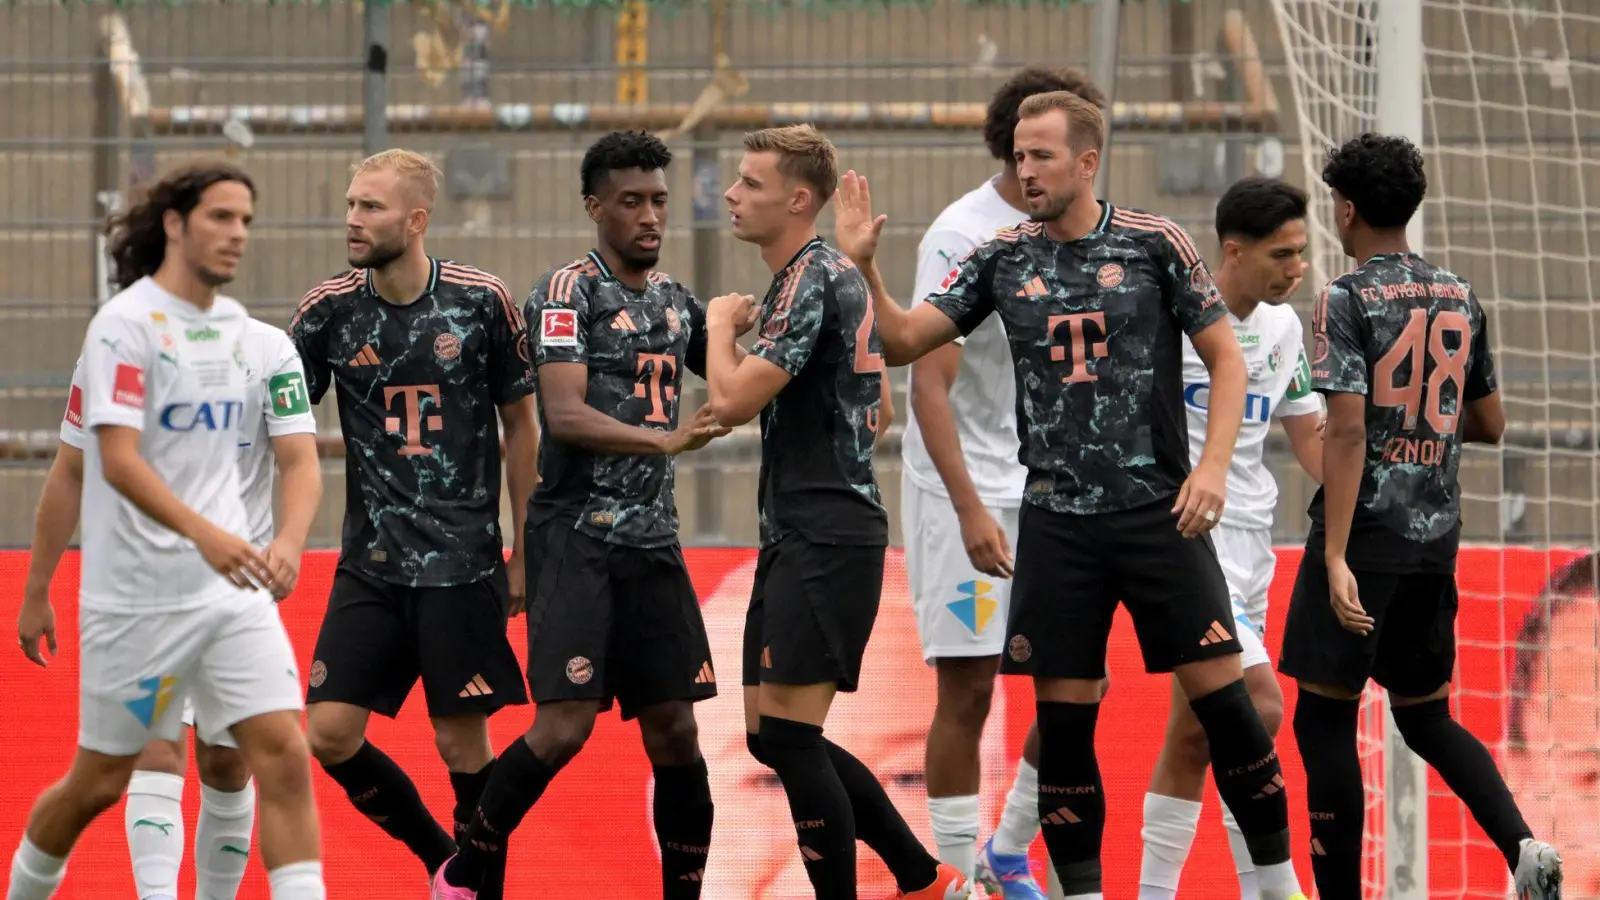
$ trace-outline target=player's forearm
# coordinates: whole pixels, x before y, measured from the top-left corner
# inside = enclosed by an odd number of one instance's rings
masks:
[[[957,513],[963,515],[970,511],[981,509],[983,505],[966,465],[949,400],[950,382],[940,380],[941,373],[917,369],[912,378],[911,405],[927,452]]]
[[[910,314],[897,303],[888,292],[877,264],[873,261],[862,270],[872,296],[875,322],[883,349],[883,358],[886,365],[895,367],[908,365],[924,354],[927,350],[916,346]]]
[[[544,409],[546,424],[551,437],[596,452],[621,455],[650,455],[667,453],[668,432],[624,424],[581,401],[569,401],[556,404],[546,403]]]
[[[278,469],[282,491],[282,510],[276,528],[276,541],[288,544],[303,551],[309,540],[309,534],[319,508],[322,495],[321,465],[316,453],[314,435],[290,435],[275,442],[275,448],[279,446],[279,442],[294,438],[304,438],[304,447],[296,447],[300,452],[289,454],[279,453]]]
[[[1242,354],[1221,354],[1211,364],[1209,370],[1210,386],[1209,393],[1206,438],[1198,466],[1214,466],[1226,471],[1229,466],[1244,415],[1247,387],[1247,374]]]
[[[1326,559],[1343,559],[1347,548],[1351,525],[1357,503],[1362,475],[1365,451],[1365,426],[1348,426],[1338,429],[1330,424],[1323,440],[1322,459],[1323,473],[1325,546],[1324,555]]]
[[[1322,443],[1318,430],[1318,415],[1284,417],[1280,420],[1290,441],[1292,451],[1304,472],[1316,483],[1321,484],[1323,467]]]
[[[30,595],[40,591],[47,594],[55,572],[78,524],[82,489],[81,470],[76,474],[59,454],[47,475],[36,512],[25,591]]]
[[[747,355],[740,352],[732,329],[717,327],[708,330],[706,373],[708,400],[713,415],[719,424],[728,427],[743,425],[760,412],[761,405],[754,405],[741,389],[740,371]]]
[[[537,467],[538,437],[537,426],[532,422],[524,422],[508,428],[506,435],[506,483],[512,515],[512,540],[514,553],[522,551],[528,502],[538,479]]]
[[[874,437],[874,452],[878,449],[893,423],[896,417],[892,389],[886,365],[881,371],[880,394],[880,410]]]
[[[172,490],[138,453],[136,446],[119,448],[116,453],[102,453],[102,467],[107,483],[146,516],[162,526],[193,541],[215,526],[180,500]]]

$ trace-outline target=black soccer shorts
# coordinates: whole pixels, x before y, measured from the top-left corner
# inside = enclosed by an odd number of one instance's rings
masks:
[[[336,573],[328,607],[317,639],[306,702],[346,702],[392,719],[399,711],[420,676],[430,717],[494,713],[505,706],[528,703],[516,656],[506,635],[509,591],[503,567],[484,580],[452,587],[412,587],[385,582],[341,566]]]
[[[742,658],[744,686],[765,683],[804,685],[833,682],[842,693],[856,691],[864,654],[876,619],[883,581],[885,550],[883,546],[814,544],[795,533],[759,551],[751,600],[744,629]]]
[[[717,695],[716,677],[699,603],[679,546],[639,548],[611,544],[576,531],[569,520],[528,526],[528,685],[535,703],[569,700],[599,700],[606,711],[616,699],[624,719],[632,719],[648,706],[679,700],[697,702]]]
[[[1098,679],[1106,676],[1107,644],[1119,601],[1130,613],[1148,673],[1165,673],[1185,664],[1240,652],[1227,585],[1210,537],[1185,538],[1178,530],[1171,497],[1135,509],[1087,515],[1058,514],[1027,503],[1021,508],[1015,571],[1001,672],[1047,678]]]
[[[1373,630],[1364,636],[1343,628],[1331,606],[1328,569],[1320,556],[1309,553],[1302,557],[1290,603],[1278,670],[1304,683],[1336,685],[1352,692],[1362,692],[1369,677],[1395,695],[1407,698],[1427,697],[1452,680],[1456,657],[1455,621],[1460,604],[1453,573],[1381,573],[1354,571],[1360,604],[1373,620]]]

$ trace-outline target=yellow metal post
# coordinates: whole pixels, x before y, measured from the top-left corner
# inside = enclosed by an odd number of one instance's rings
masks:
[[[644,104],[648,102],[648,83],[646,71],[648,52],[648,10],[645,0],[627,0],[619,10],[617,23],[616,56],[618,69],[617,102],[624,105]]]

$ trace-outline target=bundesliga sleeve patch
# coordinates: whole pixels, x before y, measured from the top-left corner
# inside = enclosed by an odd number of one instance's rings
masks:
[[[310,410],[309,400],[302,375],[298,372],[286,372],[272,377],[269,382],[269,393],[272,403],[272,412],[275,417],[282,418],[305,414]]]
[[[140,410],[144,408],[145,395],[144,370],[125,363],[118,363],[115,372],[112,399],[116,404]]]
[[[541,312],[541,341],[545,346],[560,347],[574,347],[578,346],[576,310],[568,309],[546,309]]]
[[[74,427],[81,429],[83,425],[83,404],[81,387],[73,385],[70,390],[68,403],[65,415],[65,421]]]

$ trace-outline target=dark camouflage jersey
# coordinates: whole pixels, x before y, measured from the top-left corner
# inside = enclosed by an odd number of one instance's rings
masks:
[[[1194,335],[1225,316],[1226,309],[1203,261],[1186,233],[1167,218],[1105,204],[1098,227],[1077,241],[1058,241],[1046,235],[1043,223],[1031,222],[1003,231],[963,259],[927,301],[950,317],[966,335],[993,313],[1000,314],[1015,363],[1021,462],[1030,470],[1023,499],[1041,508],[1068,514],[1103,513],[1139,507],[1176,494],[1190,471],[1182,379],[1182,335]]]
[[[880,342],[864,277],[846,256],[815,237],[774,277],[762,303],[760,331],[751,353],[784,369],[792,379],[763,411],[759,504],[761,544],[769,547],[794,532],[812,543],[887,545],[887,519],[871,462],[880,415],[883,371]]]
[[[418,586],[448,586],[472,582],[489,575],[504,557],[499,522],[501,459],[497,408],[517,401],[534,391],[524,320],[499,279],[468,265],[433,259],[431,280],[422,296],[409,305],[394,305],[379,297],[367,270],[353,270],[324,282],[305,296],[288,329],[303,359],[313,402],[319,402],[331,385],[337,385],[338,409],[346,451],[347,498],[340,563],[390,583]]]
[[[1372,525],[1417,544],[1450,539],[1452,557],[1460,518],[1458,471],[1462,444],[1460,427],[1464,404],[1495,392],[1496,386],[1485,315],[1469,283],[1411,253],[1374,256],[1357,269],[1328,283],[1313,309],[1314,342],[1312,372],[1316,391],[1365,395],[1367,447],[1355,521],[1351,524],[1353,546]],[[1324,501],[1320,490],[1311,505],[1314,538],[1321,541]]]
[[[677,428],[684,368],[703,377],[705,353],[704,310],[688,289],[661,272],[651,272],[646,290],[636,291],[616,279],[598,253],[592,252],[577,261],[544,274],[535,285],[525,305],[528,320],[539,324],[534,349],[535,366],[565,362],[587,365],[587,405],[625,424],[663,432]],[[545,427],[540,456],[541,482],[530,503],[530,522],[543,523],[554,519],[571,520],[580,532],[612,543],[637,547],[661,547],[677,543],[679,522],[675,499],[674,458],[663,455],[622,455],[599,452],[554,438]]]

